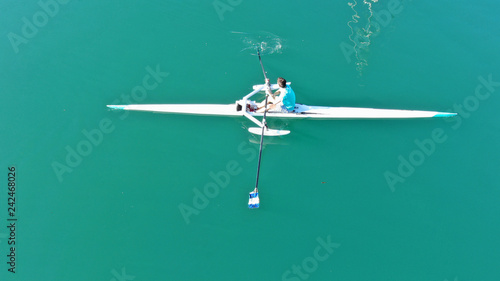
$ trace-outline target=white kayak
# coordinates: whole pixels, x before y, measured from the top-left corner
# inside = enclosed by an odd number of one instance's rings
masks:
[[[291,118],[324,119],[397,119],[420,118],[432,118],[451,117],[457,115],[456,113],[433,111],[409,110],[388,109],[344,107],[312,106],[301,104],[296,104],[295,111],[288,113],[276,112],[268,111],[267,117],[272,118]],[[108,108],[119,110],[146,111],[149,112],[204,115],[233,116],[245,116],[262,128],[262,123],[255,118],[263,116],[263,113],[254,112],[253,108],[254,102],[249,100],[250,97],[261,91],[265,90],[266,85],[254,85],[254,90],[242,99],[232,104],[141,104],[119,105],[107,105]],[[278,85],[272,84],[271,89],[277,89]]]
[[[296,104],[295,110],[290,113],[285,113],[268,111],[267,117],[292,118],[332,119],[382,119],[405,118],[423,118],[446,117],[451,117],[457,115],[454,113],[431,111],[409,110],[383,109],[369,108],[341,107],[311,106],[300,104]],[[238,109],[238,104],[134,104],[130,105],[108,105],[109,108],[113,109],[167,113],[231,116],[243,116],[245,111]],[[263,113],[259,113],[252,111],[247,111],[251,116],[258,117],[263,116]]]

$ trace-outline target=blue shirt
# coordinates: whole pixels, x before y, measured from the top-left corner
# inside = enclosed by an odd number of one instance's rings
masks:
[[[280,89],[281,95],[283,95],[282,100],[282,102],[285,107],[288,111],[293,111],[295,108],[295,103],[296,99],[295,94],[291,87],[288,85],[284,88]]]

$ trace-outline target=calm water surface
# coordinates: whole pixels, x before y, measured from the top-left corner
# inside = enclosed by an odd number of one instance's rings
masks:
[[[495,112],[500,105],[498,3],[492,0],[468,1],[322,1],[315,3],[292,1],[121,1],[0,1],[2,39],[0,43],[1,146],[0,157],[3,181],[0,199],[0,280],[392,280],[397,281],[500,280],[500,213],[499,156],[500,126]],[[263,63],[272,81],[281,75],[291,82],[301,104],[451,111],[461,114],[454,119],[341,121],[271,120],[272,127],[292,130],[289,136],[265,139],[260,182],[261,209],[247,210],[247,195],[254,188],[259,138],[245,131],[253,123],[241,118],[207,117],[107,111],[106,104],[141,103],[232,103],[252,90],[250,86],[264,82],[254,48],[256,43],[264,48]],[[15,215],[8,214],[8,167],[16,168]],[[15,238],[15,264],[10,262],[12,234]],[[7,218],[16,218],[15,230],[11,232]]]

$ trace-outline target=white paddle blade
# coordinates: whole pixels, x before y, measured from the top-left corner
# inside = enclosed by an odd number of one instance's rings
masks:
[[[281,136],[289,134],[291,132],[288,130],[277,130],[265,128],[264,131],[264,136]],[[260,135],[262,134],[262,128],[260,127],[250,127],[248,130],[249,132],[253,134]]]
[[[258,191],[259,190],[255,189],[253,191],[249,193],[249,197],[248,208],[252,209],[255,208],[259,208],[260,204],[260,201],[258,195]]]

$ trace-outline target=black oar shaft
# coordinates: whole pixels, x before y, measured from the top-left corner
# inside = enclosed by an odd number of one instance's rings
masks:
[[[258,166],[256,180],[256,187],[255,187],[258,191],[258,186],[260,170],[262,155],[264,133],[267,126],[266,121],[267,105],[268,97],[266,94],[265,105],[265,109],[262,124],[262,131],[261,136],[259,153]]]
[[[267,83],[267,76],[262,62],[260,54],[260,50],[258,50],[258,54],[261,67],[266,81]]]
[[[268,96],[266,93],[265,104],[264,113],[262,123],[262,130],[260,144],[259,155],[257,172],[256,181],[256,189],[258,192],[258,188],[260,169],[262,156],[263,142],[265,130],[267,126],[266,122],[267,106],[268,100]],[[260,50],[258,50],[258,55],[260,63],[266,82],[267,84],[267,77],[262,61],[260,54]]]

